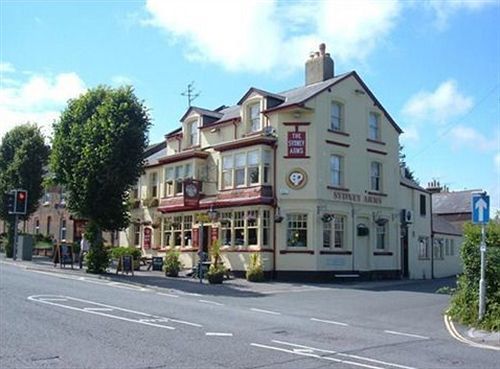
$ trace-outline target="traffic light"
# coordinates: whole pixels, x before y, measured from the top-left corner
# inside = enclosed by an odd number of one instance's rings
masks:
[[[26,190],[16,190],[15,212],[17,214],[25,215],[27,211],[28,194]]]
[[[10,214],[14,213],[15,203],[15,198],[16,200],[15,193],[13,192],[5,192],[4,195],[3,202],[8,214]]]

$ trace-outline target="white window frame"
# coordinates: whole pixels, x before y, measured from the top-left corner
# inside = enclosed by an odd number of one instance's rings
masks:
[[[154,172],[149,173],[149,197],[153,198],[157,198],[159,197],[158,174],[156,171]]]
[[[388,234],[387,229],[387,222],[386,224],[380,225],[376,225],[376,244],[375,246],[376,250],[385,250],[387,247],[387,238]]]
[[[337,101],[332,101],[331,105],[330,116],[330,130],[332,130],[338,132],[343,132],[344,130],[344,121],[343,117],[344,111],[344,105],[341,103]]]
[[[249,104],[248,109],[249,131],[250,132],[257,132],[261,130],[262,129],[262,125],[260,108],[260,102]]]
[[[198,120],[193,120],[195,121],[188,122],[188,147],[200,145],[199,144],[199,135]]]
[[[429,249],[429,238],[427,237],[421,237],[419,238],[418,251],[419,249],[418,258],[421,260],[427,260],[430,258]]]
[[[372,191],[381,192],[382,190],[382,180],[383,164],[379,162],[373,160],[370,164],[370,188]]]
[[[288,248],[307,248],[308,242],[308,213],[290,213],[286,215],[286,223],[287,227],[286,232],[286,244]]]
[[[344,183],[343,178],[344,180],[343,169],[344,168],[343,161],[344,160],[343,156],[336,154],[332,154],[330,157],[330,184],[335,187],[343,187]]]
[[[374,112],[370,112],[369,115],[369,133],[368,138],[375,141],[380,141],[381,136],[380,127],[380,114]]]
[[[330,222],[323,222],[323,248],[341,250],[345,249],[346,243],[345,239],[346,235],[345,229],[346,221],[346,217],[342,215],[334,214]]]
[[[239,188],[270,184],[271,180],[271,170],[272,156],[271,151],[263,148],[256,148],[248,150],[235,152],[221,156],[222,163],[220,175],[221,189]],[[257,182],[252,182],[250,171],[257,169]],[[237,156],[244,157],[244,165],[241,163],[237,166]],[[256,153],[257,162],[253,162],[249,159],[253,153]],[[237,171],[239,172],[243,182],[237,183]]]

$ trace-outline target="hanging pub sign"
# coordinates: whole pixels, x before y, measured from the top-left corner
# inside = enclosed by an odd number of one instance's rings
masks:
[[[147,227],[144,228],[144,232],[143,245],[144,249],[149,249],[151,248],[151,244],[152,232],[151,228]]]
[[[191,179],[185,179],[183,184],[184,204],[185,207],[198,207],[199,202],[200,198],[200,181]]]

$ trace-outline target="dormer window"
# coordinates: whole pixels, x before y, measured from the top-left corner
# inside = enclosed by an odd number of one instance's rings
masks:
[[[256,132],[261,130],[260,108],[260,103],[256,103],[249,106],[249,110],[250,128],[250,132]]]
[[[198,133],[199,133],[197,121],[196,120],[189,123],[188,124],[188,146],[195,146],[199,144],[199,142],[198,137],[199,137]]]

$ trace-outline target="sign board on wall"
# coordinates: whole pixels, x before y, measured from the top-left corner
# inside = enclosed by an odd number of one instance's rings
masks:
[[[150,249],[151,247],[151,240],[152,232],[151,228],[147,227],[144,228],[143,249]]]
[[[288,132],[287,139],[287,154],[288,158],[302,158],[306,157],[306,132],[300,132],[296,131],[294,132]]]
[[[310,122],[283,122],[283,126],[293,127],[293,131],[287,132],[287,155],[283,157],[287,159],[306,158],[310,158],[307,155],[306,129],[306,127],[310,125]],[[299,131],[300,128],[303,131]]]

